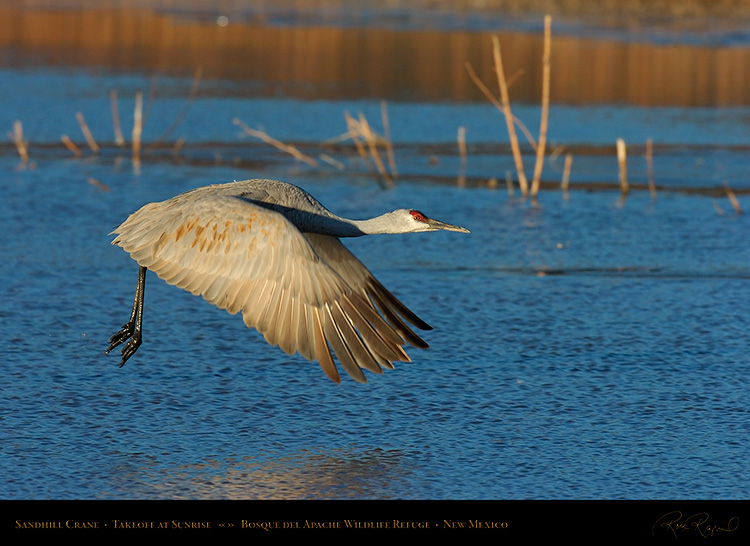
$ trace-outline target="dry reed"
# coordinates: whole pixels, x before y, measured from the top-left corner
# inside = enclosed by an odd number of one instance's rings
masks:
[[[81,157],[82,153],[76,144],[66,135],[62,135],[61,140],[68,150],[69,150],[77,157]]]
[[[20,156],[23,163],[27,163],[29,158],[28,153],[28,142],[24,140],[23,135],[23,129],[21,121],[18,120],[14,122],[12,137],[14,143]]]
[[[86,141],[91,150],[95,153],[99,153],[99,147],[94,138],[85,120],[85,118],[81,112],[76,112],[76,118]]]
[[[506,171],[506,183],[507,191],[510,198],[514,195],[514,190],[512,174],[510,171]]]
[[[357,121],[348,112],[344,112],[345,118],[349,132],[348,135],[354,142],[359,154],[366,163],[370,171],[377,179],[381,187],[394,187],[393,179],[386,169],[378,151],[378,144],[384,142],[387,149],[387,139],[378,137],[371,128],[364,114],[360,113]],[[368,147],[365,151],[365,143]]]
[[[542,99],[541,116],[538,145],[536,152],[536,160],[531,189],[531,193],[532,197],[536,197],[539,190],[540,182],[544,161],[548,123],[549,101],[550,73],[551,41],[551,16],[546,15],[544,21],[545,28],[544,33],[543,66]]]
[[[398,178],[398,174],[396,166],[393,146],[390,133],[390,127],[389,118],[387,110],[387,105],[386,101],[381,101],[381,115],[383,126],[385,143],[387,154],[390,171],[393,178]]]
[[[360,156],[366,164],[373,175],[375,174],[374,168],[370,159],[359,137],[359,131],[357,127],[357,123],[346,110],[344,116],[347,124],[348,130],[346,137],[350,137],[354,143],[357,150]]]
[[[621,193],[622,197],[626,197],[629,192],[629,186],[627,178],[627,169],[626,146],[623,139],[619,138],[617,141],[617,155],[619,167],[619,178]]]
[[[179,138],[175,143],[172,149],[172,156],[177,157],[184,146],[185,142],[185,138],[183,137],[184,138]]]
[[[143,122],[142,112],[143,106],[143,97],[142,92],[137,92],[135,97],[134,118],[134,123],[132,133],[132,144],[133,160],[136,165],[140,165],[140,151]]]
[[[345,164],[339,161],[327,154],[319,154],[319,158],[324,162],[329,164],[335,167],[340,170],[345,170]]]
[[[202,76],[202,68],[198,68],[195,72],[189,95],[185,104],[172,123],[164,132],[147,150],[149,152],[167,139],[176,128],[180,125],[187,114],[196,98]]]
[[[317,166],[318,162],[313,158],[306,155],[293,146],[284,143],[272,137],[265,132],[260,130],[252,129],[240,120],[237,118],[233,118],[233,123],[241,128],[248,135],[258,138],[282,151],[286,152],[294,157],[298,160],[306,163],[312,166]]]
[[[110,191],[110,187],[107,185],[94,178],[90,177],[87,180],[88,183],[106,192]]]
[[[523,166],[523,161],[515,130],[515,126],[511,109],[509,96],[502,63],[502,59],[499,40],[497,36],[493,36],[493,55],[497,77],[501,95],[503,111],[505,117],[518,177],[520,188],[524,196],[528,196],[528,185]]]
[[[573,157],[572,154],[568,153],[565,158],[562,180],[561,184],[561,188],[567,198],[569,194],[569,183]]]
[[[503,106],[479,78],[470,63],[466,62],[465,66],[470,77],[475,84],[485,96],[500,112],[504,114],[504,110]],[[513,122],[524,135],[535,152],[537,149],[537,144],[535,139],[529,130],[521,120],[514,115],[513,118]],[[510,87],[510,82],[507,82],[507,86]]]
[[[364,115],[360,112],[358,125],[361,134],[367,143],[371,155],[380,175],[385,181],[386,185],[390,187],[394,185],[393,180],[385,168],[377,148],[377,139],[368,122]]]
[[[729,185],[725,182],[724,186],[726,194],[735,211],[738,215],[742,215],[742,210],[739,202],[734,192],[730,189]]]
[[[458,144],[460,159],[460,170],[459,174],[458,181],[459,186],[465,186],[465,173],[467,162],[466,135],[466,128],[462,126],[458,128],[457,135]]]
[[[124,137],[121,129],[117,95],[117,90],[110,90],[110,96],[111,108],[113,123],[113,128],[115,136],[115,142],[118,146],[123,147],[125,143]]]

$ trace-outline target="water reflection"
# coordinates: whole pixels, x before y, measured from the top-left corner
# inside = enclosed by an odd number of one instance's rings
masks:
[[[376,27],[267,25],[252,19],[220,25],[215,18],[197,19],[144,9],[88,9],[66,10],[23,9],[13,5],[0,8],[0,63],[9,66],[27,66],[34,63],[111,68],[191,76],[199,66],[207,79],[225,79],[263,82],[262,88],[253,87],[251,93],[271,95],[280,93],[303,98],[370,98],[422,100],[484,100],[467,75],[465,63],[469,62],[486,81],[493,82],[491,32],[469,28],[456,30]],[[750,104],[750,49],[743,47],[704,47],[697,45],[616,41],[556,34],[553,26],[551,100],[575,104],[624,102],[642,105],[717,106]],[[512,100],[538,103],[541,84],[542,37],[540,32],[502,32],[500,36],[507,73],[513,79]],[[235,92],[247,93],[249,86],[239,86]]]
[[[398,490],[398,481],[407,482],[412,474],[405,466],[403,453],[375,448],[368,452],[354,453],[342,449],[323,452],[303,450],[296,454],[277,457],[261,457],[249,456],[224,460],[212,459],[166,468],[147,462],[141,467],[128,465],[129,472],[117,473],[119,483],[113,485],[124,497],[175,499],[275,500],[306,499],[343,499],[388,498],[393,490]]]

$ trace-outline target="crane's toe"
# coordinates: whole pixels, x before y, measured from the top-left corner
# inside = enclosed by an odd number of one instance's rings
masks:
[[[104,353],[107,354],[116,347],[125,342],[127,342],[122,349],[122,359],[120,365],[121,368],[125,363],[136,351],[142,342],[142,335],[140,329],[137,328],[135,322],[130,322],[122,326],[121,330],[110,338],[110,344],[108,348]]]
[[[136,331],[130,338],[127,343],[122,350],[122,359],[120,365],[120,367],[124,366],[125,362],[134,354],[142,342],[142,337],[140,331]]]
[[[105,352],[106,355],[113,349],[128,339],[132,337],[135,329],[135,323],[127,323],[122,326],[121,330],[114,335],[110,339],[110,344],[108,348]]]

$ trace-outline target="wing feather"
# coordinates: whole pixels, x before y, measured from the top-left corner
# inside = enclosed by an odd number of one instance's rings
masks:
[[[335,237],[302,233],[281,213],[237,197],[237,190],[230,185],[201,188],[165,201],[144,206],[116,229],[113,243],[123,248],[138,264],[151,270],[168,283],[184,289],[233,314],[241,311],[246,325],[261,332],[267,341],[290,354],[298,352],[308,360],[317,360],[328,377],[337,382],[340,378],[332,357],[331,350],[347,373],[358,382],[367,381],[362,369],[382,374],[382,367],[393,368],[393,361],[410,361],[403,347],[406,341],[421,348],[427,346],[400,318],[420,328],[429,328],[379,283],[365,267]]]
[[[378,307],[394,330],[407,341],[414,346],[421,348],[426,348],[430,346],[408,327],[401,318],[405,319],[413,325],[424,330],[433,329],[411,311],[379,282],[372,274],[341,242],[338,238],[319,234],[305,234],[317,253],[356,291],[370,300],[376,302]]]

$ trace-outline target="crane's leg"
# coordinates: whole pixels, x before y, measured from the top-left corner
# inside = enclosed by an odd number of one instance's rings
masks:
[[[143,309],[146,271],[146,267],[139,267],[138,281],[130,319],[121,329],[118,333],[111,337],[109,346],[106,352],[106,354],[119,345],[127,340],[126,344],[122,350],[121,368],[130,357],[131,357],[142,343],[142,315]]]

